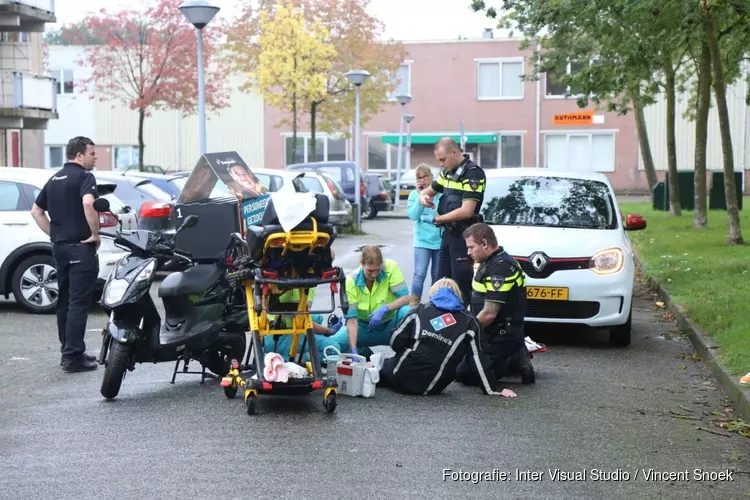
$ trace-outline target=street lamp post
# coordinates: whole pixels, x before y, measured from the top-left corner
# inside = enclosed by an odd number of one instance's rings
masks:
[[[400,197],[400,182],[403,157],[403,147],[404,121],[405,106],[413,99],[410,94],[400,94],[395,97],[401,106],[400,116],[399,137],[397,156],[396,188],[395,197],[395,204],[394,208],[397,209],[399,205]],[[390,169],[388,174],[390,178]]]
[[[205,103],[204,65],[203,60],[203,30],[217,14],[221,8],[212,5],[206,0],[187,0],[178,8],[188,21],[197,28],[198,70],[198,80],[199,104],[198,102],[199,144],[201,156],[206,153],[206,126]]]
[[[411,138],[410,123],[414,118],[414,114],[404,114],[404,120],[406,123],[406,134],[405,171],[409,171],[411,168]]]
[[[360,180],[361,174],[360,149],[360,86],[365,83],[371,75],[367,71],[361,70],[352,70],[345,75],[351,83],[355,86],[356,103],[355,104],[355,130],[354,135],[355,141],[355,185],[354,189],[355,193],[356,214],[357,224],[357,231],[361,230],[361,213]]]

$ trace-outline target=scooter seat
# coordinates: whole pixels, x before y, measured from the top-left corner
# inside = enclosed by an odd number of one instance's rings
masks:
[[[218,281],[224,271],[215,265],[205,264],[191,267],[184,271],[171,273],[162,282],[157,293],[159,297],[175,297],[198,293],[202,292]]]

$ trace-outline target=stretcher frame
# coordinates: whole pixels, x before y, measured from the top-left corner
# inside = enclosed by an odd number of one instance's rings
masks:
[[[277,272],[264,269],[268,259],[268,251],[273,248],[281,250],[281,256],[285,257],[291,252],[309,252],[310,256],[316,249],[328,247],[332,236],[319,230],[316,218],[312,218],[312,230],[298,230],[274,232],[265,237],[262,257],[258,263],[245,258],[237,262],[238,270],[231,273],[230,279],[242,280],[246,299],[251,338],[250,346],[242,366],[236,358],[232,360],[229,374],[222,378],[221,385],[227,398],[234,398],[241,387],[244,392],[244,402],[248,415],[256,414],[259,394],[264,393],[284,395],[306,394],[318,390],[324,390],[323,405],[328,413],[334,412],[337,405],[337,383],[335,375],[329,376],[323,373],[313,329],[312,314],[325,314],[335,312],[335,294],[339,294],[340,305],[344,314],[348,313],[348,302],[345,289],[346,276],[342,268],[335,266],[322,272],[320,277],[279,276]],[[292,335],[292,340],[289,355],[290,362],[298,356],[297,364],[306,367],[309,376],[304,378],[291,378],[285,383],[267,381],[264,377],[264,359],[263,336]],[[322,284],[330,284],[331,305],[329,310],[314,311],[309,309],[308,290]],[[295,289],[299,290],[300,298],[295,311],[275,311],[270,309],[271,297]],[[291,328],[279,327],[279,322],[269,320],[268,315],[282,315],[293,316]],[[308,347],[309,362],[302,363],[306,343]],[[302,345],[298,352],[297,342],[303,336]]]

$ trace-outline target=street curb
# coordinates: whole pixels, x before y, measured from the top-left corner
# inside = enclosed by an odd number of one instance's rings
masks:
[[[641,258],[634,252],[635,265],[645,279],[648,287],[659,295],[665,305],[666,310],[673,314],[679,327],[687,336],[722,388],[729,396],[745,421],[750,422],[750,390],[743,387],[723,364],[716,354],[720,349],[716,343],[688,318],[685,308],[678,304],[673,303],[668,292],[656,279],[649,275]]]
[[[406,212],[379,212],[376,218],[399,219],[408,219],[408,216]]]

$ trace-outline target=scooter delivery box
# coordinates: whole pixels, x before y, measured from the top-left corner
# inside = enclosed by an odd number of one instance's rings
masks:
[[[269,198],[268,190],[251,171],[236,151],[203,154],[187,180],[176,202],[172,216],[174,229],[178,228],[189,214],[199,216],[198,225],[177,234],[176,249],[189,252],[197,259],[212,259],[218,257],[226,248],[232,233],[240,233],[244,236],[247,225],[259,224]]]

